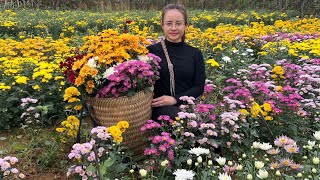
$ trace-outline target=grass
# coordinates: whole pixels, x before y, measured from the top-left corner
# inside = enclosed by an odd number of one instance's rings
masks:
[[[70,163],[67,156],[71,148],[72,144],[65,144],[61,143],[59,139],[59,134],[55,130],[56,126],[36,126],[38,127],[15,128],[10,129],[12,130],[4,131],[0,131],[0,157],[2,158],[6,156],[16,156],[19,160],[17,167],[21,172],[27,175],[27,179],[40,179],[44,180],[48,179],[66,179],[66,173],[67,169],[70,165]],[[70,142],[74,143],[76,139],[70,139]],[[86,121],[83,125],[89,125]]]

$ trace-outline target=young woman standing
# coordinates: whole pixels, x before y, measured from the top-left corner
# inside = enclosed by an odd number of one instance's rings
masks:
[[[160,79],[156,81],[154,89],[154,98],[152,102],[153,112],[152,118],[156,120],[161,115],[169,115],[173,119],[177,117],[177,113],[180,112],[179,106],[181,103],[180,96],[191,96],[196,98],[202,94],[204,90],[206,76],[205,75],[205,68],[203,56],[200,50],[185,43],[185,29],[188,24],[186,8],[182,5],[178,4],[169,4],[163,8],[161,25],[165,38],[164,40],[148,47],[149,52],[159,56],[162,60],[160,64],[161,67],[160,72]]]

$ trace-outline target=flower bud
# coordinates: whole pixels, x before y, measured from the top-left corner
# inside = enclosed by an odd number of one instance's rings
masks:
[[[281,176],[281,174],[279,170],[277,170],[276,173],[277,176]]]
[[[312,160],[313,163],[317,165],[318,163],[319,165],[320,159],[318,157],[314,157]]]
[[[252,180],[253,178],[254,177],[250,174],[248,174],[247,177],[248,180]]]
[[[201,156],[200,155],[197,159],[198,163],[202,163],[203,160]]]
[[[142,177],[145,177],[147,175],[147,171],[145,169],[141,169],[140,168],[139,173]]]
[[[303,159],[308,159],[308,157],[307,156],[303,156]]]
[[[210,166],[213,164],[212,160],[209,160],[208,163],[209,167]]]
[[[237,165],[237,168],[235,168],[239,171],[240,171],[244,168],[243,167],[242,165]]]
[[[312,173],[317,173],[317,170],[314,168],[312,168]]]
[[[161,166],[165,167],[166,165],[167,167],[168,161],[169,160],[165,160],[161,162]]]
[[[298,172],[297,177],[302,177],[302,175],[303,174],[299,173]]]
[[[187,162],[188,165],[192,165],[192,159],[188,159]]]

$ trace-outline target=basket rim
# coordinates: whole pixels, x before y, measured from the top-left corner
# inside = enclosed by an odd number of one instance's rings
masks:
[[[125,96],[113,97],[105,98],[91,97],[87,97],[84,99],[96,100],[94,101],[105,100],[112,100],[127,99],[134,98],[132,97],[138,96],[142,94],[153,94],[153,92],[149,91],[142,90],[137,92],[136,92],[131,96]]]

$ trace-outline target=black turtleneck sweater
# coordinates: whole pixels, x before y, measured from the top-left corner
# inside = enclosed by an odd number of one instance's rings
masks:
[[[205,80],[206,79],[205,72],[205,68],[203,56],[200,50],[189,45],[184,42],[174,43],[165,40],[165,41],[170,59],[173,65],[175,81],[175,97],[178,104],[183,103],[178,99],[182,96],[191,96],[196,98],[202,94],[204,90]],[[170,76],[169,72],[166,58],[160,42],[153,45],[147,47],[150,53],[152,53],[160,57],[162,61],[160,63],[160,79],[155,82],[154,97],[159,97],[163,95],[170,95]]]

